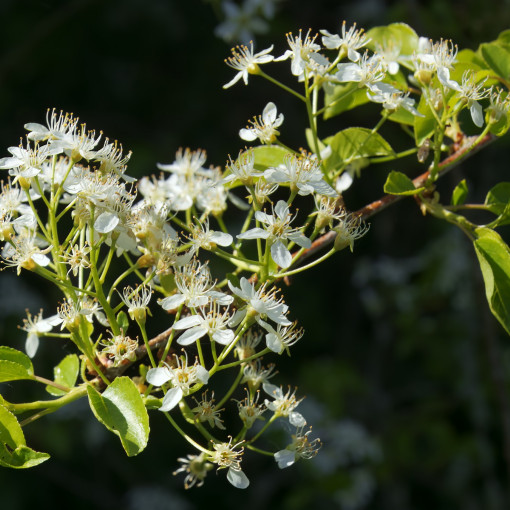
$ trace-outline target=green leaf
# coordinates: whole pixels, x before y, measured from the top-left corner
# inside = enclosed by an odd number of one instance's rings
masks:
[[[382,136],[377,133],[372,133],[370,129],[364,128],[349,128],[336,133],[335,135],[324,140],[324,143],[331,146],[332,154],[326,161],[326,168],[329,170],[351,162],[359,158],[365,158],[373,156],[383,156],[390,155],[394,153],[390,145]]]
[[[492,42],[488,43],[480,44],[480,51],[485,61],[494,72],[505,81],[510,79],[510,49],[506,46],[498,42]]]
[[[12,361],[0,360],[0,382],[12,381],[16,380],[31,379],[33,378],[33,372],[28,371],[26,367],[18,363]]]
[[[411,112],[402,107],[400,107],[387,118],[392,121],[410,126],[413,126],[415,117]]]
[[[327,108],[324,114],[324,119],[326,120],[338,115],[343,112],[350,110],[358,106],[369,102],[365,88],[359,88],[357,83],[347,83],[349,84],[335,86],[332,93],[326,93],[325,96],[324,103]]]
[[[485,285],[487,299],[491,310],[494,315],[502,325],[508,334],[510,334],[510,249],[497,233],[493,230],[485,227],[480,227],[475,231],[477,238],[474,242],[474,246],[480,265]]]
[[[401,195],[405,196],[414,195],[418,193],[424,189],[424,187],[416,188],[415,187],[412,180],[406,175],[400,172],[395,171],[391,171],[384,185],[384,192],[390,194],[397,195]]]
[[[418,36],[414,30],[408,25],[404,23],[392,23],[391,25],[385,26],[374,27],[367,32],[367,35],[371,40],[368,46],[372,50],[377,51],[379,47],[385,48],[387,47],[400,48],[400,55],[412,55],[414,51],[418,49]]]
[[[264,170],[271,167],[276,167],[284,163],[284,159],[286,155],[290,154],[288,150],[276,145],[262,145],[264,146],[259,146],[252,149],[254,154],[254,167],[258,170]]]
[[[0,443],[5,444],[13,450],[19,446],[26,445],[25,438],[22,429],[15,416],[7,409],[3,406],[0,405]]]
[[[306,138],[307,142],[309,148],[312,153],[315,153],[315,144],[312,131],[310,128],[306,128],[305,133]],[[324,143],[320,140],[318,140],[319,152],[322,152],[325,147]]]
[[[18,447],[12,451],[3,444],[0,447],[0,466],[18,469],[30,468],[38,465],[50,458],[50,454],[35,451],[28,447],[23,445]]]
[[[74,387],[78,376],[80,363],[78,356],[74,354],[70,354],[63,359],[58,365],[54,367],[54,382],[69,388]],[[49,385],[46,388],[47,392],[55,396],[61,396],[66,394],[66,392]]]
[[[175,277],[173,273],[169,274],[163,274],[159,277],[161,285],[168,294],[170,294],[177,288],[175,282]]]
[[[129,327],[129,322],[128,315],[124,312],[126,311],[121,310],[117,315],[117,322],[121,330],[126,331]]]
[[[0,346],[0,360],[4,360],[13,362],[23,366],[30,375],[34,374],[33,366],[31,361],[29,357],[24,353],[10,347],[4,346]]]
[[[424,116],[422,117],[415,116],[414,121],[414,131],[416,146],[420,147],[426,139],[431,137],[434,132],[437,123],[435,117],[434,117],[424,95],[422,95],[416,109]]]
[[[452,193],[451,204],[454,205],[462,205],[465,201],[468,193],[468,189],[467,184],[464,178],[455,188]]]
[[[485,205],[489,206],[490,211],[496,214],[501,215],[504,211],[507,206],[510,202],[510,182],[500,182],[491,189],[487,194],[485,200]]]
[[[109,430],[118,435],[128,456],[135,456],[146,448],[149,435],[149,418],[142,397],[133,381],[128,377],[119,377],[101,394],[91,386],[87,387],[90,406],[97,419]]]

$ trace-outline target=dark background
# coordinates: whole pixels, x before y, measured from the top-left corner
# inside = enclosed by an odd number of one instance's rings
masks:
[[[26,430],[29,445],[52,454],[51,460],[32,470],[0,472],[1,508],[20,509],[50,505],[75,508],[192,509],[214,504],[223,507],[299,509],[318,508],[405,510],[464,508],[497,510],[509,508],[509,467],[504,458],[503,419],[508,407],[509,340],[488,310],[474,251],[462,234],[432,218],[424,218],[410,198],[373,219],[370,233],[356,244],[354,254],[345,251],[292,283],[284,292],[292,314],[306,330],[305,336],[293,349],[291,358],[279,358],[279,383],[298,385],[300,394],[308,396],[300,407],[325,444],[316,459],[280,471],[273,461],[247,454],[244,466],[252,484],[242,492],[230,487],[223,472],[210,474],[203,488],[183,492],[182,476],[172,477],[179,457],[190,453],[159,416],[151,416],[152,433],[148,448],[138,458],[126,458],[118,440],[95,421],[84,401],[40,420]],[[133,151],[128,174],[138,177],[156,172],[156,162],[171,163],[178,147],[203,148],[208,152],[208,164],[222,165],[243,146],[236,132],[271,99],[285,115],[281,138],[291,146],[306,145],[300,129],[305,115],[292,98],[252,75],[249,88],[240,83],[227,91],[221,88],[234,74],[223,62],[231,46],[213,35],[220,21],[211,2],[165,0],[0,1],[0,158],[23,136],[23,123],[44,121],[47,107],[74,112],[83,122]],[[326,1],[286,1],[279,2],[268,33],[256,36],[258,50],[275,44],[275,56],[286,50],[285,33],[303,28],[338,30],[343,19],[365,28],[397,21],[408,22],[421,36],[451,38],[461,47],[475,48],[510,26],[510,2]],[[8,270],[0,276],[0,308],[2,343],[22,348],[24,335],[16,329],[27,307],[34,313],[42,306],[49,315],[57,299],[30,276],[17,279]],[[450,174],[438,188],[446,202],[459,179],[467,178],[471,201],[479,201],[496,182],[508,179],[508,141],[501,140]],[[364,172],[358,187],[345,193],[346,205],[353,210],[380,196],[388,168],[378,166]],[[35,360],[37,373],[51,377],[51,367],[72,349],[49,341]],[[374,125],[378,112],[370,105],[345,119],[345,125]],[[414,159],[400,167],[412,176],[421,171]],[[275,65],[275,72],[292,85],[287,67]],[[15,388],[31,397],[33,386],[20,384]],[[14,394],[11,385],[4,385],[6,398]]]

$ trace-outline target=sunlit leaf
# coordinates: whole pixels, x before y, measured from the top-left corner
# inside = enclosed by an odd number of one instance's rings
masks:
[[[149,418],[142,397],[133,381],[128,377],[119,377],[101,394],[91,386],[87,387],[90,406],[97,419],[109,430],[118,435],[128,456],[134,456],[144,450],[147,444],[149,435]]]
[[[400,172],[395,171],[391,171],[384,185],[384,192],[389,194],[398,195],[402,195],[406,196],[410,195],[414,195],[418,193],[424,189],[423,187],[417,188],[414,185],[413,181],[409,177],[404,174]]]

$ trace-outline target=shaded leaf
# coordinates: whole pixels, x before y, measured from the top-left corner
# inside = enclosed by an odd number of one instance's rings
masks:
[[[118,435],[128,456],[134,456],[141,452],[147,445],[149,434],[149,418],[142,398],[134,382],[128,377],[119,377],[101,394],[91,386],[87,387],[90,406],[97,419],[109,430]]]
[[[370,129],[364,128],[347,128],[324,140],[324,143],[330,145],[332,152],[331,156],[325,162],[327,170],[335,168],[359,158],[365,158],[375,156],[384,156],[393,154],[393,150],[389,144],[382,136],[377,133],[372,133]]]
[[[510,335],[510,250],[508,246],[494,230],[480,226],[476,231],[477,238],[474,242],[474,246],[480,265],[485,285],[486,295],[489,306],[493,314],[498,320],[507,332]]]
[[[465,201],[468,193],[468,189],[467,184],[464,178],[455,188],[452,193],[451,204],[454,205],[462,205]]]
[[[78,356],[74,354],[70,354],[63,359],[58,365],[54,367],[54,381],[63,386],[70,388],[74,387],[78,376],[80,363]],[[47,392],[55,396],[61,396],[66,394],[66,392],[49,385],[46,388]]]
[[[480,52],[485,61],[494,72],[505,81],[510,79],[510,48],[498,42],[492,42],[488,43],[480,44]]]
[[[324,119],[329,119],[343,112],[354,108],[358,106],[369,102],[369,100],[365,88],[359,88],[357,83],[347,83],[349,84],[335,86],[332,93],[325,93],[324,103],[327,108],[324,113]]]

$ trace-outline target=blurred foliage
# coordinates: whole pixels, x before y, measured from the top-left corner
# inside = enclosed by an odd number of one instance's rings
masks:
[[[17,510],[52,504],[74,508],[183,509],[203,508],[213,500],[222,508],[341,509],[415,510],[451,508],[501,510],[508,508],[508,466],[503,455],[501,388],[508,392],[509,340],[489,312],[472,246],[451,227],[422,216],[410,198],[373,219],[372,232],[356,246],[354,255],[344,251],[302,280],[296,279],[284,294],[294,317],[298,317],[307,334],[280,368],[308,397],[303,404],[325,446],[315,460],[280,472],[273,460],[254,460],[252,486],[243,493],[211,475],[203,488],[184,493],[181,479],[172,475],[178,457],[188,453],[168,436],[162,416],[151,416],[151,430],[158,436],[138,458],[127,458],[119,445],[80,402],[27,428],[34,449],[41,443],[54,452],[51,461],[28,472],[2,471],[2,507]],[[67,0],[3,0],[0,4],[0,81],[1,147],[15,145],[25,122],[42,122],[47,107],[73,111],[84,122],[133,151],[128,174],[138,176],[154,172],[157,162],[170,162],[179,146],[207,149],[210,163],[221,165],[243,145],[236,135],[247,119],[272,99],[286,115],[285,136],[306,140],[291,120],[301,114],[287,96],[280,103],[274,89],[258,80],[225,91],[220,88],[233,76],[223,62],[230,48],[212,34],[221,21],[208,2],[165,0]],[[422,36],[451,38],[462,47],[476,47],[510,26],[510,1],[379,1],[281,1],[267,33],[256,39],[259,49],[274,43],[276,56],[285,50],[284,33],[302,28],[337,30],[343,18],[366,28],[396,21],[407,22]],[[0,278],[0,329],[4,344],[21,347],[23,335],[16,328],[26,307],[36,311],[52,299],[33,279],[16,279],[6,271]],[[503,140],[466,163],[438,186],[447,197],[461,176],[467,180],[472,198],[482,200],[486,191],[506,173],[508,141]],[[370,168],[355,191],[345,193],[348,208],[355,209],[380,196],[386,175]],[[49,368],[67,353],[49,341],[43,348]]]

